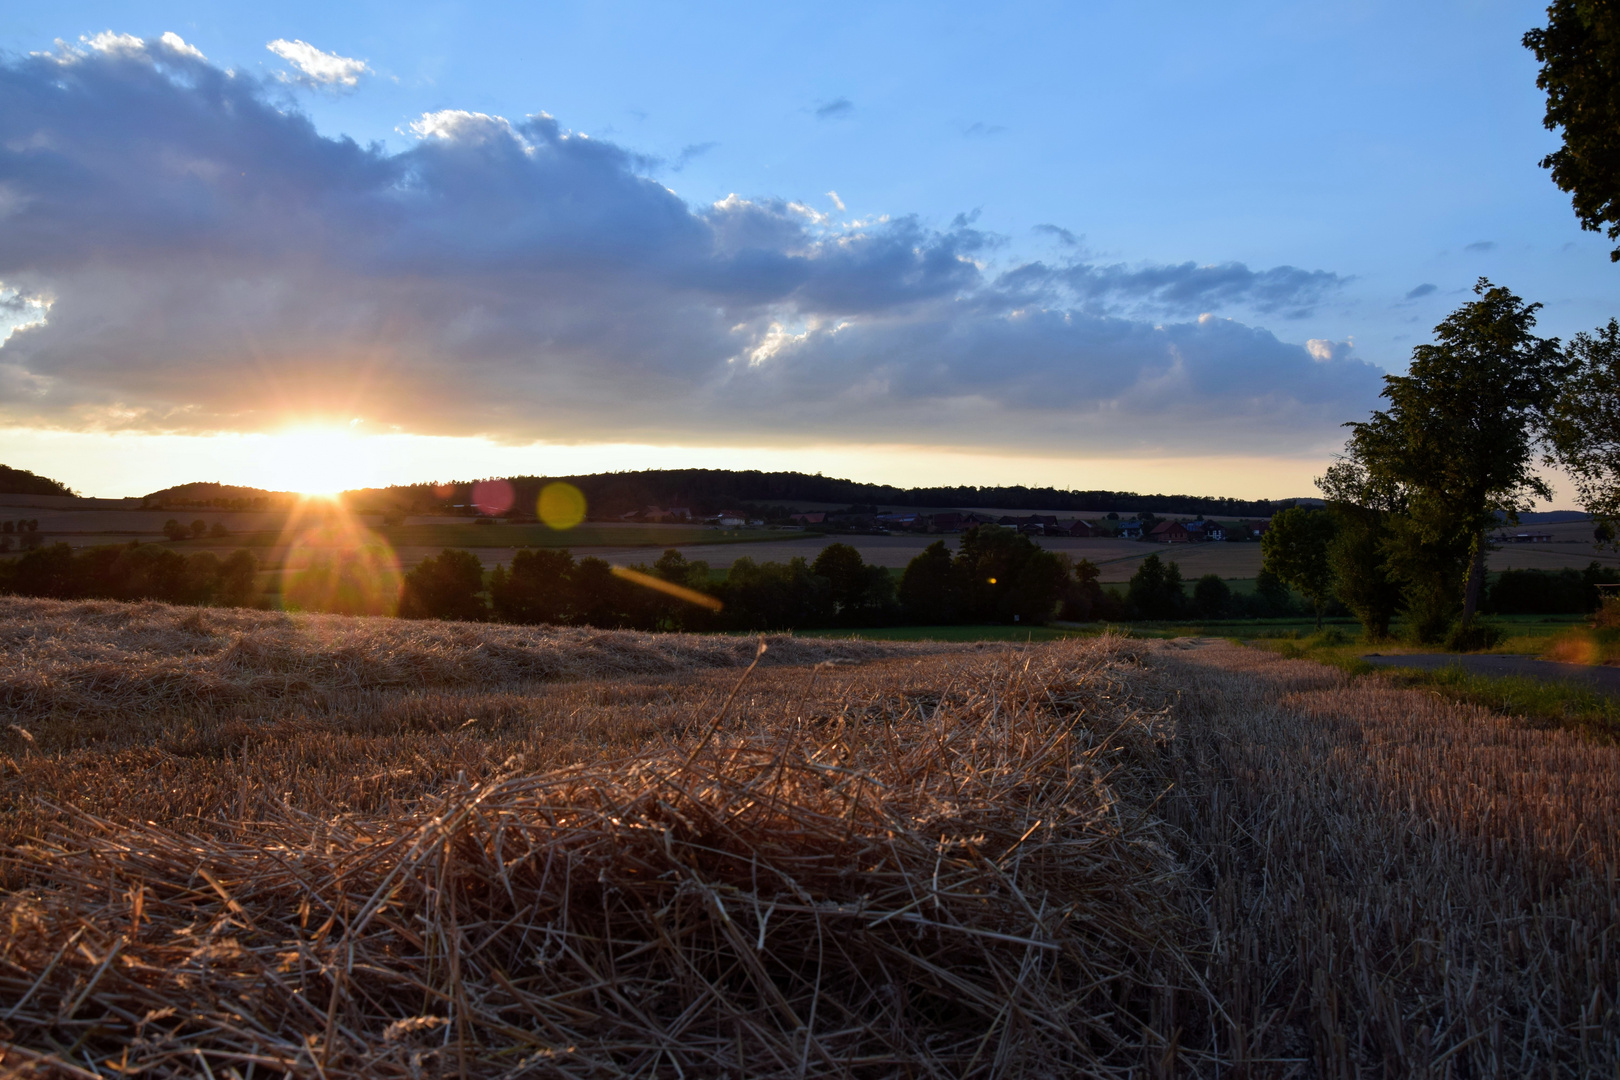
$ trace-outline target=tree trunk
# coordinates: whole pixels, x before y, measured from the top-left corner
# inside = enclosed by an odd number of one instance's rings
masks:
[[[1470,625],[1477,612],[1484,583],[1487,546],[1484,531],[1475,534],[1471,547],[1471,555],[1465,591],[1461,624],[1465,627]]]

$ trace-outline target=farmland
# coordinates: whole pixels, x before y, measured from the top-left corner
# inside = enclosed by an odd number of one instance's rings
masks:
[[[720,571],[744,557],[760,563],[803,557],[812,561],[825,545],[839,541],[857,548],[865,562],[899,571],[928,544],[941,539],[954,549],[958,538],[952,534],[832,535],[788,530],[746,529],[721,530],[691,525],[589,522],[565,531],[538,524],[475,525],[465,518],[412,517],[397,525],[385,525],[377,515],[336,515],[320,505],[296,511],[142,510],[134,500],[74,500],[0,496],[0,517],[33,517],[50,540],[63,540],[76,547],[132,541],[169,543],[161,533],[165,520],[220,522],[230,531],[228,536],[173,542],[177,550],[207,550],[223,556],[239,548],[251,548],[264,566],[278,569],[323,546],[351,546],[358,540],[388,548],[405,570],[449,547],[475,551],[487,569],[509,565],[516,551],[526,547],[565,548],[622,566],[648,562],[672,546]],[[1261,547],[1255,543],[1220,543],[1170,546],[1109,538],[1037,537],[1040,546],[1098,564],[1101,583],[1126,583],[1143,559],[1154,553],[1177,561],[1188,580],[1212,573],[1229,580],[1251,581],[1261,569]],[[1490,570],[1583,568],[1592,561],[1620,566],[1620,553],[1595,545],[1587,521],[1535,526],[1535,531],[1552,535],[1550,543],[1503,545],[1489,555]],[[340,516],[345,528],[333,531],[325,523]]]
[[[1613,932],[1620,847],[1620,750],[1371,677],[1209,639],[896,642],[665,635],[0,599],[0,687],[12,726],[0,732],[0,843],[5,846],[0,1011],[7,1069],[58,1061],[85,1074],[370,1076],[809,1075],[1594,1075],[1620,1064]]]

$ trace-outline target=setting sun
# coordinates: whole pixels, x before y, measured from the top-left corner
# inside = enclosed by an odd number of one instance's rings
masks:
[[[368,439],[347,428],[296,428],[265,436],[257,463],[262,485],[274,490],[291,491],[309,495],[332,495],[344,490],[365,485],[373,451]]]

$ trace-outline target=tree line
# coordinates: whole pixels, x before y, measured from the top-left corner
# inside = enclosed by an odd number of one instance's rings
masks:
[[[1142,511],[1228,517],[1262,517],[1293,503],[1177,494],[1153,495],[1102,490],[1089,491],[1015,485],[994,487],[963,486],[904,488],[801,473],[752,470],[680,469],[634,471],[557,477],[511,476],[515,509],[530,513],[543,486],[562,480],[583,492],[593,518],[614,518],[652,505],[685,507],[700,516],[731,509],[752,513],[804,503],[878,507],[964,507],[1072,512]],[[350,492],[345,497],[351,508],[364,512],[431,511],[471,502],[473,482],[460,481],[444,485],[424,484]]]

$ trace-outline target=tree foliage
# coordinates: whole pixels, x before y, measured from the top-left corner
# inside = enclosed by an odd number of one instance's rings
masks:
[[[1620,239],[1620,12],[1610,0],[1555,0],[1548,8],[1548,26],[1528,31],[1522,40],[1541,64],[1536,84],[1548,95],[1543,125],[1554,132],[1562,128],[1562,146],[1541,161],[1559,188],[1571,194],[1574,208],[1583,230],[1604,231],[1610,240]],[[1611,260],[1620,261],[1619,246],[1611,252]]]
[[[1335,463],[1316,483],[1327,498],[1327,507],[1335,522],[1334,536],[1328,547],[1328,564],[1332,575],[1334,595],[1360,622],[1367,641],[1379,641],[1389,636],[1392,620],[1401,606],[1402,586],[1391,573],[1388,554],[1394,518],[1405,511],[1399,487],[1376,484],[1358,463],[1346,460]]]
[[[1607,543],[1620,547],[1615,538],[1620,535],[1620,323],[1612,319],[1594,334],[1576,334],[1565,353],[1571,369],[1548,407],[1544,420],[1544,430],[1549,449],[1548,464],[1561,464],[1573,479],[1581,506],[1599,523],[1599,537],[1607,535]]]
[[[425,559],[405,574],[399,612],[403,618],[431,618],[460,621],[482,621],[488,617],[489,605],[483,596],[484,586],[482,564],[474,552],[446,549],[438,556]]]
[[[1155,620],[1175,619],[1182,615],[1186,602],[1183,577],[1178,563],[1171,561],[1166,563],[1155,553],[1145,558],[1129,581],[1126,596],[1127,613],[1131,618]]]
[[[1296,589],[1311,602],[1318,630],[1321,625],[1322,613],[1332,593],[1333,575],[1329,553],[1336,531],[1333,515],[1323,510],[1295,507],[1274,516],[1261,542],[1264,565],[1281,580]]]
[[[1394,520],[1386,546],[1391,574],[1404,583],[1409,613],[1422,611],[1425,637],[1431,637],[1459,607],[1465,625],[1476,612],[1483,584],[1486,531],[1502,514],[1511,518],[1534,497],[1551,498],[1551,489],[1532,469],[1534,422],[1565,366],[1556,340],[1542,340],[1531,333],[1539,307],[1482,278],[1474,288],[1479,299],[1466,303],[1435,328],[1435,343],[1416,347],[1407,375],[1387,375],[1382,395],[1390,405],[1364,422],[1353,423],[1347,456],[1375,486],[1399,491],[1407,512]]]

